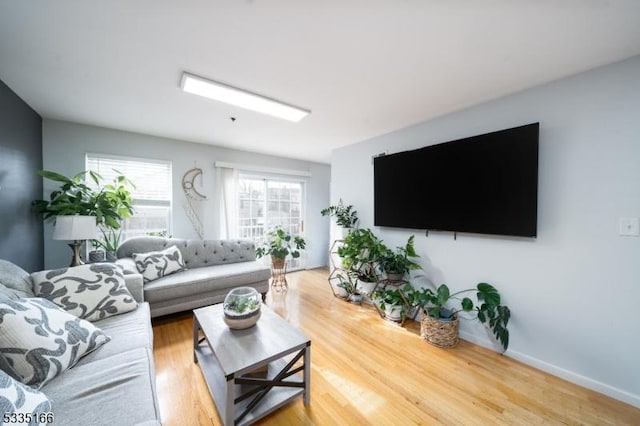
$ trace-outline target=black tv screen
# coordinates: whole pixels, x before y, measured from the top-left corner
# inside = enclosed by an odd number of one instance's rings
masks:
[[[374,222],[375,226],[473,233],[533,237],[537,236],[538,143],[539,122],[424,147],[418,149],[380,156],[374,159]]]

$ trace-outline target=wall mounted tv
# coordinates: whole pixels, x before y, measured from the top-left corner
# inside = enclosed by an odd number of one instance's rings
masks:
[[[528,237],[535,237],[537,232],[538,146],[539,122],[424,147],[418,149],[379,156],[374,159],[374,226]]]

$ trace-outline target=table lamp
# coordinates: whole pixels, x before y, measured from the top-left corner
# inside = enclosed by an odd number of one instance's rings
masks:
[[[96,216],[90,216],[72,215],[74,216],[57,216],[53,234],[53,240],[73,240],[69,245],[73,251],[73,256],[70,266],[76,266],[84,264],[81,256],[80,249],[84,240],[93,239],[97,238],[96,225]]]

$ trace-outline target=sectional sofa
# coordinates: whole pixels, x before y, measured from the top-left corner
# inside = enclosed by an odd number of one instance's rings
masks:
[[[142,278],[138,274],[126,276],[114,264],[97,264],[28,273],[11,262],[0,260],[0,411],[0,424],[52,424],[59,426],[91,425],[96,426],[130,425],[143,426],[162,425],[157,397],[153,353],[153,338],[149,306],[143,299]]]

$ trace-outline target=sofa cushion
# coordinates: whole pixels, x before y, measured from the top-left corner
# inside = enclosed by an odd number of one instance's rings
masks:
[[[19,299],[25,297],[23,293],[19,291],[3,286],[5,285],[0,284],[0,300],[3,299],[13,299],[11,300]]]
[[[186,269],[182,257],[180,250],[175,246],[171,246],[163,250],[143,253],[133,253],[132,256],[138,271],[143,277],[145,283],[155,280]]]
[[[53,402],[56,424],[63,425],[89,425],[93,426],[136,425],[143,422],[160,420],[160,412],[157,406],[153,357],[151,348],[136,348],[72,368],[50,382],[42,389]]]
[[[39,391],[23,384],[13,378],[0,369],[0,413],[3,417],[0,421],[7,420],[1,424],[16,424],[43,425],[51,422],[51,414],[47,418],[47,413],[52,413],[52,407],[51,402],[47,396]],[[32,420],[22,421],[23,417],[10,415],[10,414],[21,414],[33,415]]]
[[[116,354],[139,348],[153,348],[153,333],[150,318],[150,311],[148,303],[140,303],[137,309],[124,315],[113,316],[97,322],[93,323],[111,338],[110,342],[98,350],[84,356],[78,363],[75,368],[81,365],[92,362],[99,359],[104,359]]]
[[[134,299],[126,286],[121,268],[111,263],[96,263],[60,269],[41,271],[31,274],[31,278],[36,296],[46,298],[70,313],[80,318],[90,321],[95,321],[134,310],[138,304]]]
[[[28,272],[11,262],[1,259],[0,260],[0,283],[6,287],[13,290],[22,297],[34,297],[35,295],[32,288],[32,283]]]
[[[190,269],[177,274],[158,279],[145,285],[145,300],[151,303],[180,298],[186,296],[207,293],[214,289],[222,289],[243,286],[268,280],[270,276],[270,270],[259,262],[242,262]]]
[[[81,357],[108,342],[110,338],[101,330],[89,322],[78,318],[66,312],[48,300],[41,298],[28,298],[17,300],[0,300],[0,322],[2,329],[0,336],[0,351],[22,382],[30,386],[41,387],[60,373],[76,364]]]

